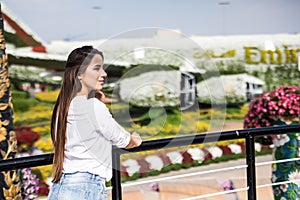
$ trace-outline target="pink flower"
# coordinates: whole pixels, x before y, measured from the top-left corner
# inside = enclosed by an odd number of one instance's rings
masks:
[[[278,121],[286,121],[287,118],[290,122],[295,120],[299,121],[300,109],[300,104],[299,106],[300,98],[300,86],[288,86],[286,87],[282,86],[271,92],[267,92],[256,98],[252,100],[249,106],[249,110],[247,114],[244,119],[244,128],[255,128],[276,125],[274,124],[278,124]]]

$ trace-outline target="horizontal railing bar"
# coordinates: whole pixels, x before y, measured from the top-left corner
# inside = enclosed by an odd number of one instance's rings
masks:
[[[250,134],[256,137],[269,135],[284,134],[300,132],[300,124],[292,124],[290,125],[279,125],[267,127],[258,128],[244,129],[242,129],[246,131]]]
[[[213,142],[226,140],[230,140],[244,138],[249,134],[257,136],[269,135],[274,134],[279,134],[300,132],[300,125],[289,125],[268,127],[248,129],[244,129],[231,131],[221,132],[202,134],[196,133],[198,134],[171,138],[167,138],[148,141],[144,141],[140,146],[132,149],[120,149],[116,147],[113,147],[113,151],[117,153],[124,154],[132,152],[137,152],[149,150],[153,150],[162,148],[166,148],[196,144],[200,144],[206,142]],[[39,166],[52,164],[53,160],[53,153],[48,154],[44,154],[32,156],[17,158],[6,160],[0,160],[0,171],[9,170],[20,169],[22,168]]]
[[[174,175],[166,177],[158,178],[154,178],[150,180],[146,180],[138,181],[139,182],[126,183],[122,184],[122,188],[127,187],[144,184],[155,182],[159,182],[169,180],[182,178],[199,175],[207,174],[212,173],[225,171],[230,170],[238,169],[242,169],[247,167],[247,165],[240,165],[238,166],[229,167],[225,168],[221,168],[212,170],[201,171],[190,173],[186,173],[178,175]]]
[[[51,154],[45,154],[30,156],[17,158],[5,160],[1,160],[0,163],[0,171],[11,170],[19,169],[23,168],[39,166],[52,164],[53,162],[53,153],[49,153]]]
[[[295,179],[297,180],[290,181],[286,181],[278,182],[267,184],[256,186],[256,188],[262,188],[267,187],[280,185],[285,184],[291,183],[300,182],[300,179]]]
[[[270,164],[282,163],[287,162],[300,160],[300,158],[292,158],[290,159],[283,159],[274,161],[270,161],[257,163],[256,164],[255,163],[256,167]]]

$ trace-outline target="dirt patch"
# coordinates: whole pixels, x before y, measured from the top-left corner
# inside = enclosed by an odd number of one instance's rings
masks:
[[[243,120],[239,120],[241,121],[229,121],[225,122],[224,126],[223,131],[236,130],[243,129]]]

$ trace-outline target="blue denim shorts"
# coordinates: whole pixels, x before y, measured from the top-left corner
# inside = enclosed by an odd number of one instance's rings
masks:
[[[107,200],[107,191],[105,185],[105,180],[99,176],[86,172],[78,172],[74,173],[64,173],[58,183],[54,183],[51,188],[49,193],[48,200],[75,200],[73,199],[80,200]]]

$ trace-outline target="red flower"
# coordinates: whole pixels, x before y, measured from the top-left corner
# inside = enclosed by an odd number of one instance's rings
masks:
[[[16,136],[18,144],[27,144],[30,148],[40,137],[39,133],[36,132],[31,129],[30,127],[26,126],[15,127]]]
[[[211,160],[213,160],[213,156],[212,155],[206,148],[202,148],[202,150],[205,154],[204,161]]]
[[[150,171],[150,165],[144,158],[141,158],[137,159],[138,164],[141,166],[139,172],[140,176],[142,176],[146,175],[147,172]]]
[[[231,155],[232,153],[231,149],[227,146],[223,145],[219,145],[221,146],[217,146],[222,150],[223,154],[224,155]]]
[[[122,178],[123,177],[129,177],[129,175],[125,166],[121,164],[120,169]]]
[[[242,153],[245,154],[246,154],[246,147],[245,142],[238,142],[237,144],[241,146]]]
[[[163,162],[165,168],[165,166],[167,166],[171,165],[171,161],[169,157],[164,153],[162,154],[163,153],[159,153],[158,155],[159,159],[160,157]]]
[[[43,180],[39,180],[39,188],[38,193],[39,195],[43,195],[47,196],[49,192],[49,185]]]
[[[192,157],[188,152],[184,151],[185,152],[181,152],[181,153],[183,157],[182,163],[187,164],[193,164],[194,160],[193,161]]]

